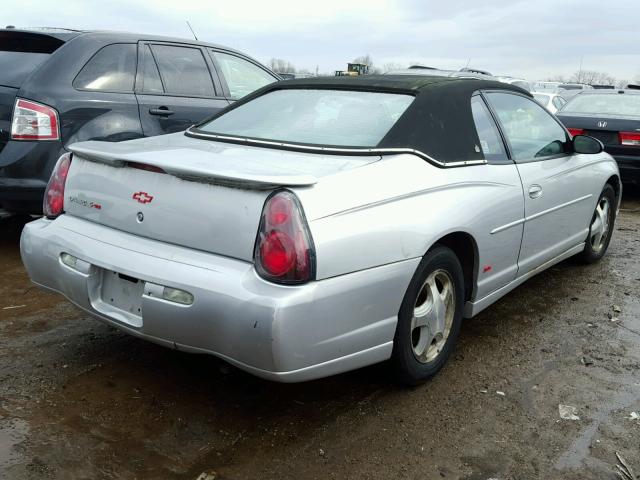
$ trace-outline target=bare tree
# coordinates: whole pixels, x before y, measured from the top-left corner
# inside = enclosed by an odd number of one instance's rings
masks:
[[[367,55],[360,56],[355,58],[352,62],[353,63],[365,64],[369,66],[371,70],[374,65],[373,60],[370,54],[365,54]]]
[[[271,70],[277,73],[296,73],[296,67],[291,63],[285,60],[277,58],[271,58],[270,62],[270,66]]]
[[[580,83],[590,85],[615,85],[616,79],[607,73],[589,70],[582,70],[577,72],[571,77],[571,81],[576,83]]]

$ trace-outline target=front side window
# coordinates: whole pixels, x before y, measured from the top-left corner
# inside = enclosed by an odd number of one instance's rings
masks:
[[[221,52],[212,51],[219,65],[223,75],[226,80],[230,93],[230,97],[234,99],[239,99],[266,85],[277,81],[274,77],[261,68],[239,57]]]
[[[562,154],[568,151],[567,144],[568,140],[565,131],[549,112],[536,102],[523,96],[514,94],[491,92],[486,95],[498,118],[511,148],[513,159],[517,161],[523,161]]]
[[[152,49],[166,93],[170,94],[201,97],[215,97],[215,92],[213,82],[202,51],[198,48],[167,45],[152,45]]]
[[[217,134],[279,141],[293,143],[333,146],[373,147],[378,144],[415,98],[411,95],[357,91],[309,89],[283,89],[270,92],[237,107],[199,127],[203,131]]]
[[[73,86],[78,89],[114,92],[133,92],[136,68],[137,48],[136,44],[113,44],[104,47],[91,58],[78,74],[73,82]]]
[[[472,114],[480,142],[480,146],[485,159],[489,161],[502,161],[507,160],[507,157],[502,140],[495,124],[484,102],[480,97],[476,95],[471,99]]]

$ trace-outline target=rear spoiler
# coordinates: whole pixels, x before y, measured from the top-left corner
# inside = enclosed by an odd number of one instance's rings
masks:
[[[318,181],[315,176],[307,174],[293,174],[286,172],[270,171],[253,167],[244,168],[241,172],[237,167],[237,163],[228,159],[216,158],[215,154],[196,149],[182,148],[168,148],[162,151],[156,150],[129,152],[120,151],[124,145],[116,143],[89,141],[75,144],[68,147],[71,152],[83,159],[116,167],[127,167],[137,163],[143,168],[149,166],[162,170],[162,172],[185,180],[241,188],[246,188],[263,190],[271,189],[281,186],[290,186],[297,187],[314,185]]]

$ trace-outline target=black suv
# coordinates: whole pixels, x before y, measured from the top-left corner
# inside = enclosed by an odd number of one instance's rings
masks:
[[[236,100],[266,84],[279,80],[278,76],[256,61],[235,50],[207,43],[147,35],[43,29],[26,31],[0,28],[0,210],[18,213],[41,213],[44,189],[54,165],[68,144],[86,140],[119,141],[180,131],[220,110]]]

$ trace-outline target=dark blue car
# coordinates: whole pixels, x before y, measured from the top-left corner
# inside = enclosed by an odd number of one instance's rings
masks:
[[[37,214],[41,212],[43,192],[55,163],[67,145],[86,140],[119,141],[180,131],[200,121],[264,85],[279,80],[278,76],[256,61],[237,51],[217,45],[194,41],[136,34],[42,29],[26,31],[9,28],[0,30],[0,211]]]

